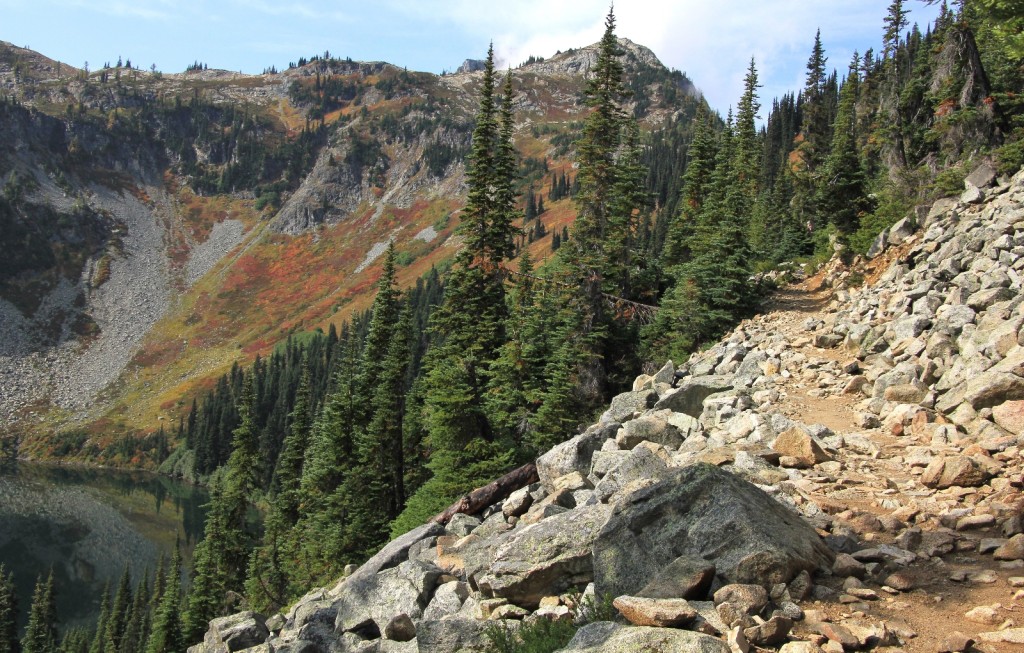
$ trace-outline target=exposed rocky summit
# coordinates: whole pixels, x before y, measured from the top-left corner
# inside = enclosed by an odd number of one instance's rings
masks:
[[[850,289],[851,272],[834,262],[801,288],[783,291],[772,311],[740,325],[727,338],[678,367],[669,362],[657,374],[638,377],[632,391],[616,397],[599,422],[539,458],[539,481],[477,514],[423,527],[400,538],[331,590],[315,590],[292,607],[251,651],[483,651],[489,624],[523,627],[532,620],[585,618],[587,596],[613,599],[617,618],[584,625],[563,651],[732,651],[967,650],[973,641],[992,645],[1022,641],[1011,612],[1024,595],[1009,588],[1024,587],[1024,529],[1020,449],[1024,428],[1024,294],[1024,172],[1001,182],[982,172],[972,175],[964,199],[938,201],[915,225],[898,224],[881,239],[863,286]],[[204,643],[191,647],[191,653],[234,650],[264,633],[262,618],[248,613],[213,623]],[[1009,598],[961,607],[996,590]],[[942,596],[956,590],[959,602],[945,606]]]

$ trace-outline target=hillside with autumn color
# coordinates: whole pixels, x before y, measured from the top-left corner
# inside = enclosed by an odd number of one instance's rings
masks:
[[[0,381],[9,391],[0,396],[0,429],[20,439],[20,452],[31,456],[101,458],[117,464],[148,465],[146,454],[117,442],[150,435],[183,419],[191,400],[209,390],[235,364],[249,364],[291,336],[336,325],[370,307],[386,244],[396,244],[399,286],[408,287],[452,258],[460,241],[455,232],[465,200],[465,168],[481,72],[435,75],[323,55],[301,60],[284,71],[250,76],[198,66],[177,75],[133,68],[129,61],[87,72],[6,43],[0,46],[0,131],[12,147],[0,154],[9,239],[23,251],[0,269]],[[531,61],[513,70],[523,232],[517,245],[537,262],[549,258],[574,218],[572,146],[586,113],[582,89],[596,53],[593,46]],[[648,49],[623,40],[631,108],[645,130],[678,144],[686,141],[701,97],[683,74],[666,69]],[[678,186],[680,169],[668,169],[662,183]]]

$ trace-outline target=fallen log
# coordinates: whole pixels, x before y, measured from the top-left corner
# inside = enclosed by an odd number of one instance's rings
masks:
[[[435,516],[432,521],[445,525],[449,522],[454,515],[461,513],[472,515],[497,502],[503,500],[517,490],[539,481],[539,477],[535,463],[529,463],[508,473],[489,484],[474,490],[454,503],[441,513]]]

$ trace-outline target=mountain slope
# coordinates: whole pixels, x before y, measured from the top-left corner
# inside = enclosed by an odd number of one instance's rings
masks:
[[[452,256],[458,243],[452,239],[464,193],[463,159],[468,149],[480,72],[439,76],[409,72],[387,64],[320,58],[282,73],[250,76],[210,69],[170,75],[121,67],[85,73],[8,44],[0,46],[1,131],[15,147],[0,158],[0,175],[13,189],[2,206],[17,229],[4,230],[7,246],[22,232],[38,233],[39,263],[9,267],[0,286],[6,349],[0,353],[0,377],[12,391],[0,399],[0,424],[15,434],[82,427],[100,452],[117,432],[149,432],[180,417],[183,403],[234,363],[267,351],[289,333],[323,326],[365,308],[379,272],[377,259],[390,239],[399,247],[401,285],[406,285]],[[554,174],[573,175],[569,145],[585,112],[580,95],[595,52],[592,45],[514,70],[517,89],[517,147],[523,159],[524,185],[546,197]],[[674,120],[687,122],[702,100],[685,76],[665,69],[649,50],[622,39],[635,112],[649,130]],[[541,220],[549,237],[525,243],[537,261],[550,254],[550,237],[574,219],[570,200],[550,201]],[[52,442],[22,449],[40,456],[62,445]],[[55,251],[68,260],[54,264]]]

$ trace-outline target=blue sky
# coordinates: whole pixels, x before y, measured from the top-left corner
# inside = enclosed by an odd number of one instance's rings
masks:
[[[179,72],[196,59],[214,67],[254,73],[329,50],[332,55],[362,60],[383,60],[414,70],[437,72],[454,69],[466,58],[482,58],[491,39],[503,64],[515,66],[530,55],[549,56],[557,51],[594,43],[602,33],[608,0],[438,0],[357,2],[337,0],[0,0],[0,38],[81,68],[85,61],[94,69],[121,56],[146,69],[152,64],[166,72]],[[706,95],[713,107],[724,113],[740,96],[744,72],[751,56],[755,56],[763,87],[760,94],[766,108],[774,97],[801,86],[816,27],[821,29],[829,67],[844,72],[853,50],[878,49],[887,0],[621,0],[615,5],[619,35],[651,48],[666,65],[684,71]],[[925,25],[939,10],[918,0],[907,1],[912,21]]]

